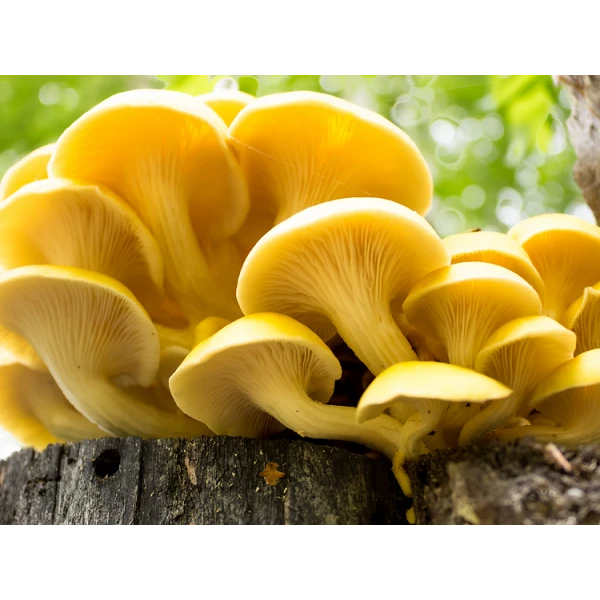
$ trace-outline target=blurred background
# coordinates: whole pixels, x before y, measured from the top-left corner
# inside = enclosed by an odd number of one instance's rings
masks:
[[[234,87],[257,96],[293,90],[313,90],[336,95],[379,112],[409,134],[427,159],[434,179],[435,198],[427,218],[442,237],[471,228],[505,231],[523,218],[546,212],[566,212],[596,222],[572,177],[575,156],[564,123],[571,110],[567,92],[546,75],[516,76],[190,76],[177,76],[0,76],[0,176],[18,159],[37,147],[55,141],[66,127],[83,113],[102,100],[118,92],[136,88],[169,88],[199,95],[219,87]],[[19,447],[0,430],[0,459]]]

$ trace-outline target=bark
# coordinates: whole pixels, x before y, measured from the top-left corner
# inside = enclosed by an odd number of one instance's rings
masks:
[[[465,448],[437,451],[407,465],[413,489],[415,511],[417,523],[426,524],[600,524],[600,445],[585,446],[570,450],[526,439],[506,444],[495,442],[473,445]]]
[[[296,440],[258,440],[239,438],[213,437],[190,440],[170,439],[142,441],[138,438],[106,438],[50,447],[40,454],[28,449],[16,453],[0,464],[0,524],[388,524],[405,523],[405,511],[411,504],[401,493],[391,473],[388,460],[333,447]],[[266,469],[268,462],[276,463],[278,468]],[[278,472],[284,476],[267,477]]]
[[[575,180],[582,191],[585,199],[600,224],[600,75],[567,75],[558,77],[558,81],[565,85],[570,95],[572,103],[572,112],[567,123],[570,138],[577,155],[577,161],[574,167],[573,173]]]

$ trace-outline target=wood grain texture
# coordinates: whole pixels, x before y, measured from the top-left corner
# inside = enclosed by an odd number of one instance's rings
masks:
[[[170,439],[143,441],[138,438],[107,438],[49,447],[43,454],[24,449],[0,464],[0,524],[396,524],[405,523],[405,511],[411,504],[401,493],[390,471],[390,463],[382,458],[373,458],[334,447],[295,440],[256,440],[237,438],[213,437],[190,440]],[[273,487],[259,475],[269,462],[274,462],[285,475]]]
[[[600,524],[600,445],[585,446],[573,451],[542,444],[529,439],[508,444],[494,443],[480,444],[461,449],[438,451],[422,457],[416,462],[407,465],[413,488],[417,523],[440,524]]]

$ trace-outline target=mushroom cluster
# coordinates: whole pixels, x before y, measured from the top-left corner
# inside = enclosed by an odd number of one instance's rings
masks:
[[[264,438],[288,429],[306,437],[357,442],[388,456],[404,492],[411,493],[402,464],[426,452],[489,437],[508,440],[529,435],[571,445],[600,439],[600,228],[568,215],[537,215],[518,224],[507,234],[475,230],[441,239],[424,217],[432,199],[432,180],[425,160],[409,137],[382,116],[323,93],[291,92],[259,98],[228,90],[197,97],[167,90],[137,90],[115,95],[83,115],[52,144],[37,150],[13,166],[0,183],[0,424],[25,444],[40,448],[52,442],[103,436],[181,437],[218,434]],[[343,374],[342,354],[364,367],[356,399],[331,400]]]

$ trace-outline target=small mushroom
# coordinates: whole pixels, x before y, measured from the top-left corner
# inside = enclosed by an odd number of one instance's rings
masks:
[[[514,391],[510,397],[491,403],[466,423],[460,435],[459,445],[464,445],[499,427],[508,427],[508,421],[519,414],[529,395],[539,382],[543,381],[555,368],[572,358],[576,342],[576,335],[547,316],[530,316],[508,322],[493,333],[478,354],[475,366],[476,370],[497,380],[510,387]]]
[[[491,334],[501,325],[516,318],[540,314],[541,302],[535,290],[523,279],[511,271],[497,265],[479,262],[465,262],[441,268],[427,275],[412,288],[402,307],[409,323],[418,329],[420,333],[444,344],[447,350],[449,361],[453,364],[473,369],[478,352]]]
[[[7,198],[26,184],[36,181],[48,178],[47,167],[54,148],[54,144],[49,144],[35,150],[20,160],[7,170],[0,182],[0,202]]]
[[[575,353],[578,354],[593,349],[600,348],[600,282],[592,286],[586,287],[580,297],[572,303],[566,312],[564,320],[565,326],[572,330],[577,336],[577,345]]]
[[[197,96],[197,99],[205,103],[218,114],[227,126],[229,127],[240,111],[254,101],[255,97],[249,94],[236,90],[228,90],[230,89],[211,92]]]
[[[107,435],[74,409],[64,396],[48,372],[32,369],[20,363],[18,358],[5,349],[0,349],[0,426],[10,433],[25,447],[32,447],[39,451],[43,450],[48,444],[102,437]]]
[[[204,425],[193,421],[180,412],[165,392],[153,384],[159,364],[159,342],[156,330],[143,308],[127,288],[111,278],[84,270],[54,266],[30,266],[11,270],[0,274],[0,325],[25,339],[34,349],[69,402],[82,414],[102,429],[115,435],[139,435],[143,437],[200,436],[206,432]]]
[[[529,410],[535,410],[555,425],[535,424],[496,431],[495,436],[502,440],[507,440],[530,436],[534,436],[540,441],[572,445],[600,442],[600,349],[594,349],[580,354],[556,368],[546,379],[540,382],[533,392],[528,405]]]
[[[491,378],[471,370],[445,363],[421,361],[403,363],[392,366],[376,377],[360,399],[357,409],[357,418],[359,423],[369,423],[371,419],[380,418],[385,410],[391,408],[398,403],[411,406],[415,411],[406,421],[402,427],[403,443],[399,449],[407,459],[416,459],[421,452],[419,442],[442,425],[447,411],[452,404],[479,403],[508,397],[511,392],[509,388]]]
[[[600,253],[600,228],[574,216],[563,214],[542,214],[527,219],[514,226],[507,234],[521,244],[544,282],[545,290],[543,301],[542,314],[550,317],[563,324],[565,323],[565,311],[583,292],[585,287],[593,285],[600,281],[600,261],[590,259]]]
[[[326,342],[337,332],[374,375],[395,363],[415,359],[415,353],[393,318],[390,303],[395,299],[402,302],[413,285],[429,272],[450,263],[440,238],[422,216],[399,204],[376,198],[352,198],[329,202],[306,209],[273,228],[253,248],[243,265],[238,282],[237,297],[244,314],[269,311],[289,315],[309,327]]]
[[[450,235],[442,240],[451,258],[451,263],[456,264],[464,262],[482,262],[499,265],[512,271],[520,276],[532,286],[542,299],[544,294],[544,284],[539,274],[533,265],[528,255],[516,240],[503,233],[486,231],[478,231]]]
[[[340,364],[325,343],[305,326],[284,315],[265,313],[243,317],[226,326],[197,346],[188,356],[170,380],[171,391],[176,402],[183,412],[205,423],[218,434],[249,437],[267,437],[288,428],[307,438],[332,439],[361,443],[392,458],[400,442],[400,424],[385,414],[364,425],[356,424],[356,408],[326,405],[333,393],[335,381],[341,376]]]
[[[241,314],[233,296],[242,258],[230,236],[238,230],[248,211],[247,188],[240,168],[227,142],[227,128],[219,116],[202,101],[181,92],[143,89],[120,93],[102,102],[81,117],[60,136],[48,168],[52,177],[63,177],[105,186],[129,203],[157,240],[165,262],[165,283],[168,294],[181,306],[192,327],[208,314],[234,318]]]
[[[0,205],[0,269],[6,270],[28,265],[45,264],[81,268],[110,276],[128,287],[154,318],[163,318],[168,322],[169,316],[163,313],[165,296],[163,288],[163,261],[156,241],[131,208],[113,193],[96,185],[82,185],[72,181],[47,179],[26,185]]]
[[[304,91],[296,91],[270,95],[258,98],[241,111],[231,125],[230,136],[248,182],[251,204],[250,214],[244,228],[249,248],[273,226],[308,207],[332,200],[357,196],[386,198],[425,214],[431,204],[432,182],[427,164],[413,141],[401,130],[379,114],[327,94]]]

